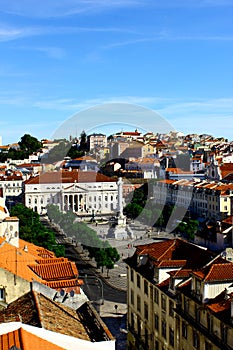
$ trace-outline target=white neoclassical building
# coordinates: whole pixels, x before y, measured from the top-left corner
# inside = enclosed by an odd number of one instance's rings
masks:
[[[116,212],[117,208],[117,196],[118,190],[116,181],[108,177],[98,173],[85,171],[63,171],[59,172],[47,172],[31,178],[24,183],[25,205],[28,207],[41,214],[46,212],[46,206],[49,204],[53,204],[58,205],[59,209],[63,211],[71,210],[81,215],[94,214],[112,214]]]

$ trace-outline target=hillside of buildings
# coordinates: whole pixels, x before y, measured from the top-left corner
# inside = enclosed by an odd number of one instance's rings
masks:
[[[13,332],[15,339],[28,330],[22,324],[10,330],[6,323],[12,321],[27,323],[20,306],[24,300],[30,310],[33,303],[57,312],[69,313],[73,323],[80,326],[80,320],[88,314],[97,319],[98,329],[83,336],[89,337],[89,341],[95,340],[94,333],[98,334],[103,347],[115,346],[114,340],[93,310],[81,297],[83,308],[78,304],[75,315],[56,304],[56,298],[62,299],[61,291],[83,295],[80,281],[74,265],[61,255],[55,238],[46,228],[43,232],[39,218],[44,218],[56,227],[73,246],[77,245],[85,250],[97,269],[114,270],[124,265],[128,267],[128,273],[117,274],[116,279],[127,278],[128,300],[127,340],[129,349],[147,348],[156,350],[162,347],[177,349],[232,349],[232,291],[233,277],[232,273],[233,221],[233,142],[206,134],[200,135],[194,134],[184,135],[178,132],[159,134],[151,132],[144,134],[136,130],[107,135],[96,133],[88,135],[83,131],[79,138],[67,140],[39,140],[26,133],[17,144],[0,146],[0,249],[5,258],[1,260],[1,306],[3,310],[0,317],[5,325],[4,341]],[[138,238],[137,225],[142,225],[141,240],[128,250],[128,258],[122,260],[116,248],[112,248],[107,240],[131,247],[131,243]],[[43,335],[33,330],[30,337],[37,335],[42,338],[41,342],[51,340],[45,331]],[[11,319],[11,308],[19,310],[20,318]],[[42,318],[39,307],[31,321],[35,326],[35,318]],[[93,326],[81,322],[86,330]],[[150,239],[150,243],[143,242],[143,237]],[[77,340],[73,340],[72,346],[77,346]],[[110,277],[102,274],[103,278]]]

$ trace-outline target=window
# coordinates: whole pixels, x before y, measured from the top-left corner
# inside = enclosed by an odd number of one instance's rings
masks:
[[[182,337],[186,339],[187,339],[187,324],[184,322],[182,322]]]
[[[137,329],[138,335],[140,338],[141,334],[141,323],[139,318],[137,318]]]
[[[5,300],[5,289],[4,288],[0,288],[0,300]]]
[[[162,335],[166,340],[166,321],[164,320],[162,320]]]
[[[147,296],[148,294],[148,283],[145,279],[144,281],[144,292]]]
[[[131,326],[134,331],[135,326],[134,321],[134,315],[132,311],[131,314]]]
[[[223,343],[227,343],[227,327],[223,324],[221,322],[221,338],[223,342]]]
[[[140,276],[141,275],[137,274],[137,287],[140,288],[141,287],[140,280]]]
[[[174,346],[174,332],[170,326],[169,331],[169,342],[171,346]]]
[[[137,296],[137,311],[141,312],[141,301],[140,296]]]
[[[174,309],[173,311],[174,305],[172,300],[169,300],[169,315],[172,317],[174,317]]]
[[[200,322],[200,311],[197,305],[195,305],[195,317],[197,322]]]
[[[154,326],[156,330],[159,330],[159,318],[157,314],[155,314],[154,317]]]
[[[166,311],[166,298],[164,294],[161,294],[161,304],[162,310]]]
[[[189,311],[189,301],[186,297],[184,300],[184,311],[188,313]]]
[[[212,318],[210,314],[207,314],[207,327],[209,332],[212,333],[213,329],[213,325]]]
[[[206,341],[205,342],[205,350],[212,350],[212,344]]]
[[[148,349],[148,331],[145,327],[145,348]]]
[[[197,332],[195,331],[193,331],[193,345],[195,349],[199,349],[199,336]]]
[[[158,304],[159,304],[159,293],[158,289],[155,288],[154,291],[154,302]]]
[[[144,303],[144,317],[147,321],[148,319],[148,305],[145,301]]]
[[[131,304],[134,305],[134,292],[131,288]]]
[[[130,270],[131,278],[131,282],[135,281],[134,280],[134,270],[132,269]]]

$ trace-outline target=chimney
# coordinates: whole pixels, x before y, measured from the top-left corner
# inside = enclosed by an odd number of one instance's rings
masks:
[[[26,244],[23,249],[25,252],[28,252],[28,246]]]

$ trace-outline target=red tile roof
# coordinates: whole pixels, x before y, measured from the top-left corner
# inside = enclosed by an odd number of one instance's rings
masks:
[[[216,264],[214,263],[209,266],[206,268],[200,271],[193,272],[194,275],[200,278],[205,281],[222,281],[224,280],[233,281],[233,263],[229,263],[225,262],[227,263]]]
[[[85,302],[76,310],[64,305],[64,304],[53,300],[39,292],[32,291],[25,294],[11,303],[4,309],[0,311],[0,322],[9,322],[16,321],[15,316],[21,319],[24,324],[30,325],[47,330],[65,335],[92,342],[97,341],[109,340],[113,339],[111,334],[94,309],[89,302]],[[48,348],[40,348],[44,350]],[[34,347],[30,348],[34,350]]]
[[[227,176],[231,174],[233,174],[233,163],[225,163],[221,166],[220,167],[220,171],[223,179]]]
[[[136,255],[149,255],[155,264],[161,263],[168,260],[177,262],[177,261],[181,264],[186,268],[190,269],[195,268],[195,269],[199,268],[203,266],[207,263],[212,260],[212,253],[207,250],[195,245],[188,242],[179,238],[175,238],[177,239],[173,239],[161,242],[157,242],[149,244],[137,246],[136,249]]]
[[[31,178],[25,181],[25,184],[36,184],[63,183],[72,183],[76,182],[78,183],[99,182],[114,182],[116,181],[111,178],[106,176],[99,173],[84,171],[63,171],[59,172],[50,172],[42,173],[39,175]]]
[[[157,264],[155,263],[156,266],[161,267],[178,267],[176,268],[182,267],[186,265],[186,260],[163,260]]]
[[[20,239],[19,240],[19,249],[11,245],[4,240],[4,238],[0,237],[1,251],[0,267],[30,282],[35,280],[52,288],[63,288],[66,290],[70,287],[77,287],[75,292],[79,293],[80,291],[79,287],[81,283],[78,277],[78,271],[74,262],[72,262],[65,258],[56,258],[53,252]]]
[[[48,263],[42,263],[35,265],[28,265],[36,274],[44,280],[48,281],[52,281],[56,280],[73,278],[73,277],[78,276],[78,271],[74,262],[66,261],[68,262],[60,261],[62,262],[57,262],[46,264]]]
[[[182,269],[180,270],[174,271],[170,271],[169,274],[170,275],[173,277],[180,278],[187,278],[189,277],[192,270],[188,269]]]
[[[227,316],[227,320],[229,320],[230,316],[231,306],[231,301],[233,297],[233,293],[231,293],[228,295],[226,295],[226,291],[223,291],[222,293],[217,296],[213,299],[210,300],[207,305],[207,308],[218,315],[219,316]],[[228,314],[226,313],[229,312]]]
[[[31,333],[28,332],[22,328],[18,328],[20,329],[0,335],[0,349],[3,350],[15,349],[32,350],[40,350],[44,349],[49,350],[64,350],[64,347],[60,347]]]

